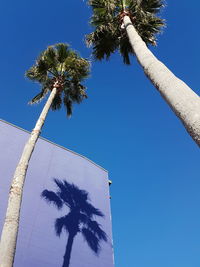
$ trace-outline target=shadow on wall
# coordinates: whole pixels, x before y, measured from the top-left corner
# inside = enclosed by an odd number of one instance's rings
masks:
[[[63,207],[67,207],[69,211],[66,215],[56,219],[55,222],[55,228],[56,234],[59,238],[64,229],[68,237],[68,238],[62,267],[69,267],[72,248],[74,240],[77,234],[80,233],[82,234],[88,245],[95,254],[98,255],[100,251],[101,247],[100,245],[101,241],[107,242],[107,237],[106,233],[102,230],[101,226],[98,222],[94,220],[94,216],[104,217],[104,214],[100,210],[96,208],[90,203],[89,196],[88,192],[84,190],[79,189],[76,185],[68,183],[66,180],[62,181],[54,178],[57,188],[56,192],[45,190],[42,192],[41,197],[45,199],[49,204],[53,203],[58,210],[62,209]]]

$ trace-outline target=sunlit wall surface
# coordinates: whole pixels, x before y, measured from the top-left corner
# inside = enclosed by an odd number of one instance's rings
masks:
[[[43,139],[39,139],[30,162],[25,185],[22,206],[19,233],[14,267],[107,267],[114,267],[113,258],[110,209],[108,181],[108,175],[106,171],[97,165],[82,156],[51,143]],[[0,121],[0,229],[1,231],[5,214],[9,189],[12,176],[29,133],[3,121]]]

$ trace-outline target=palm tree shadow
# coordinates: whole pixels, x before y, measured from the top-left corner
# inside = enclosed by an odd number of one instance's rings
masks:
[[[41,197],[46,200],[49,204],[51,203],[55,205],[58,210],[60,210],[64,207],[68,207],[68,212],[66,215],[56,219],[55,222],[55,228],[56,234],[59,238],[64,229],[68,237],[62,267],[69,267],[71,255],[74,239],[78,233],[81,233],[86,241],[91,250],[98,256],[101,248],[101,241],[107,242],[107,237],[106,233],[102,230],[101,225],[95,220],[95,216],[104,217],[104,214],[98,209],[93,206],[90,202],[89,195],[87,191],[79,189],[78,186],[69,183],[65,180],[61,181],[57,179],[53,179],[57,186],[57,190],[56,192],[45,190],[41,193]]]

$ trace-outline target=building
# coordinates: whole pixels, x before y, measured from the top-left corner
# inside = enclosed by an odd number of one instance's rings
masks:
[[[42,138],[39,138],[31,159],[28,170],[24,189],[17,246],[14,267],[90,267],[114,267],[113,257],[112,236],[108,175],[107,171],[85,157]],[[30,133],[4,121],[0,120],[0,146],[1,150],[0,157],[0,232],[2,228],[6,209],[9,190],[12,177],[25,143]]]

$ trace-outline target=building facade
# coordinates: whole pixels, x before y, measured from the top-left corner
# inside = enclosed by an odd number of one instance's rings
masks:
[[[20,220],[20,224],[18,238],[14,267],[107,267],[114,267],[113,257],[112,234],[108,179],[108,175],[107,171],[86,158],[76,153],[52,143],[42,138],[39,138],[29,164],[24,190]],[[1,150],[0,157],[0,232],[2,228],[7,204],[9,190],[12,177],[25,143],[29,136],[29,132],[23,130],[4,121],[0,120],[0,146]]]

